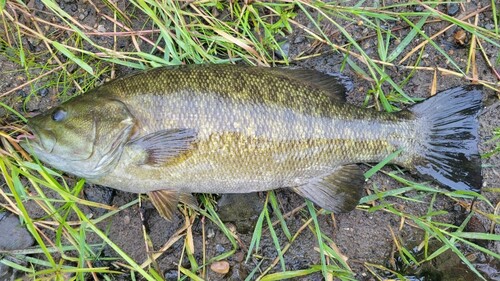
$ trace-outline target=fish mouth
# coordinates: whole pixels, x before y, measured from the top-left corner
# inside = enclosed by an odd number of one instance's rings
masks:
[[[24,150],[28,151],[30,147],[34,144],[38,144],[38,139],[32,128],[25,126],[21,134],[17,135],[16,140],[19,144]]]
[[[45,131],[42,138],[42,134],[36,129],[32,127],[28,126],[29,131],[27,131],[22,134],[18,135],[16,139],[18,140],[20,146],[24,149],[28,151],[32,149],[35,150],[39,150],[44,151],[49,153],[53,151],[55,144],[55,138],[52,132],[48,131]]]

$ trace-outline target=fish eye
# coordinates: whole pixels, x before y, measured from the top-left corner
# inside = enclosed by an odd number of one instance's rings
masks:
[[[67,112],[60,108],[53,112],[51,117],[53,121],[59,122],[64,120],[67,114]]]

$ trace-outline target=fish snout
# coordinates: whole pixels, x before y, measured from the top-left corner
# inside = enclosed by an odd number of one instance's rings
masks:
[[[30,133],[19,135],[17,138],[21,147],[26,150],[35,149],[50,153],[54,149],[56,142],[55,135],[49,130],[43,130],[43,132],[29,126]]]

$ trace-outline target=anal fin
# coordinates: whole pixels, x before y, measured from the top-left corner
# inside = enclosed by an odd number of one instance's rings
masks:
[[[194,197],[190,194],[167,190],[156,190],[148,193],[149,198],[161,216],[167,220],[171,221],[173,217],[179,201],[191,207],[197,208],[197,203]]]
[[[362,172],[358,166],[353,164],[338,167],[334,172],[327,176],[322,178],[316,179],[304,185],[300,186],[294,188],[294,191],[300,195],[310,200],[322,208],[335,213],[342,212],[347,212],[353,210],[358,204],[362,194],[361,193],[364,183],[364,177]]]

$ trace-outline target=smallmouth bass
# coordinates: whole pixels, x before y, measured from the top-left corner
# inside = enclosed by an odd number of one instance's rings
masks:
[[[452,88],[398,113],[389,113],[360,108],[345,102],[345,87],[341,76],[320,73],[312,70],[239,66],[235,65],[191,65],[187,66],[156,68],[114,80],[30,119],[28,125],[36,138],[21,141],[22,148],[32,152],[42,161],[57,169],[86,179],[90,182],[129,192],[147,193],[162,216],[171,218],[179,200],[194,205],[191,193],[243,193],[269,190],[282,187],[289,188],[323,208],[336,212],[351,211],[359,202],[364,181],[363,175],[356,163],[382,161],[392,152],[402,149],[401,153],[391,161],[451,189],[480,189],[482,182],[478,144],[478,127],[477,116],[481,106],[481,88],[472,85]]]

